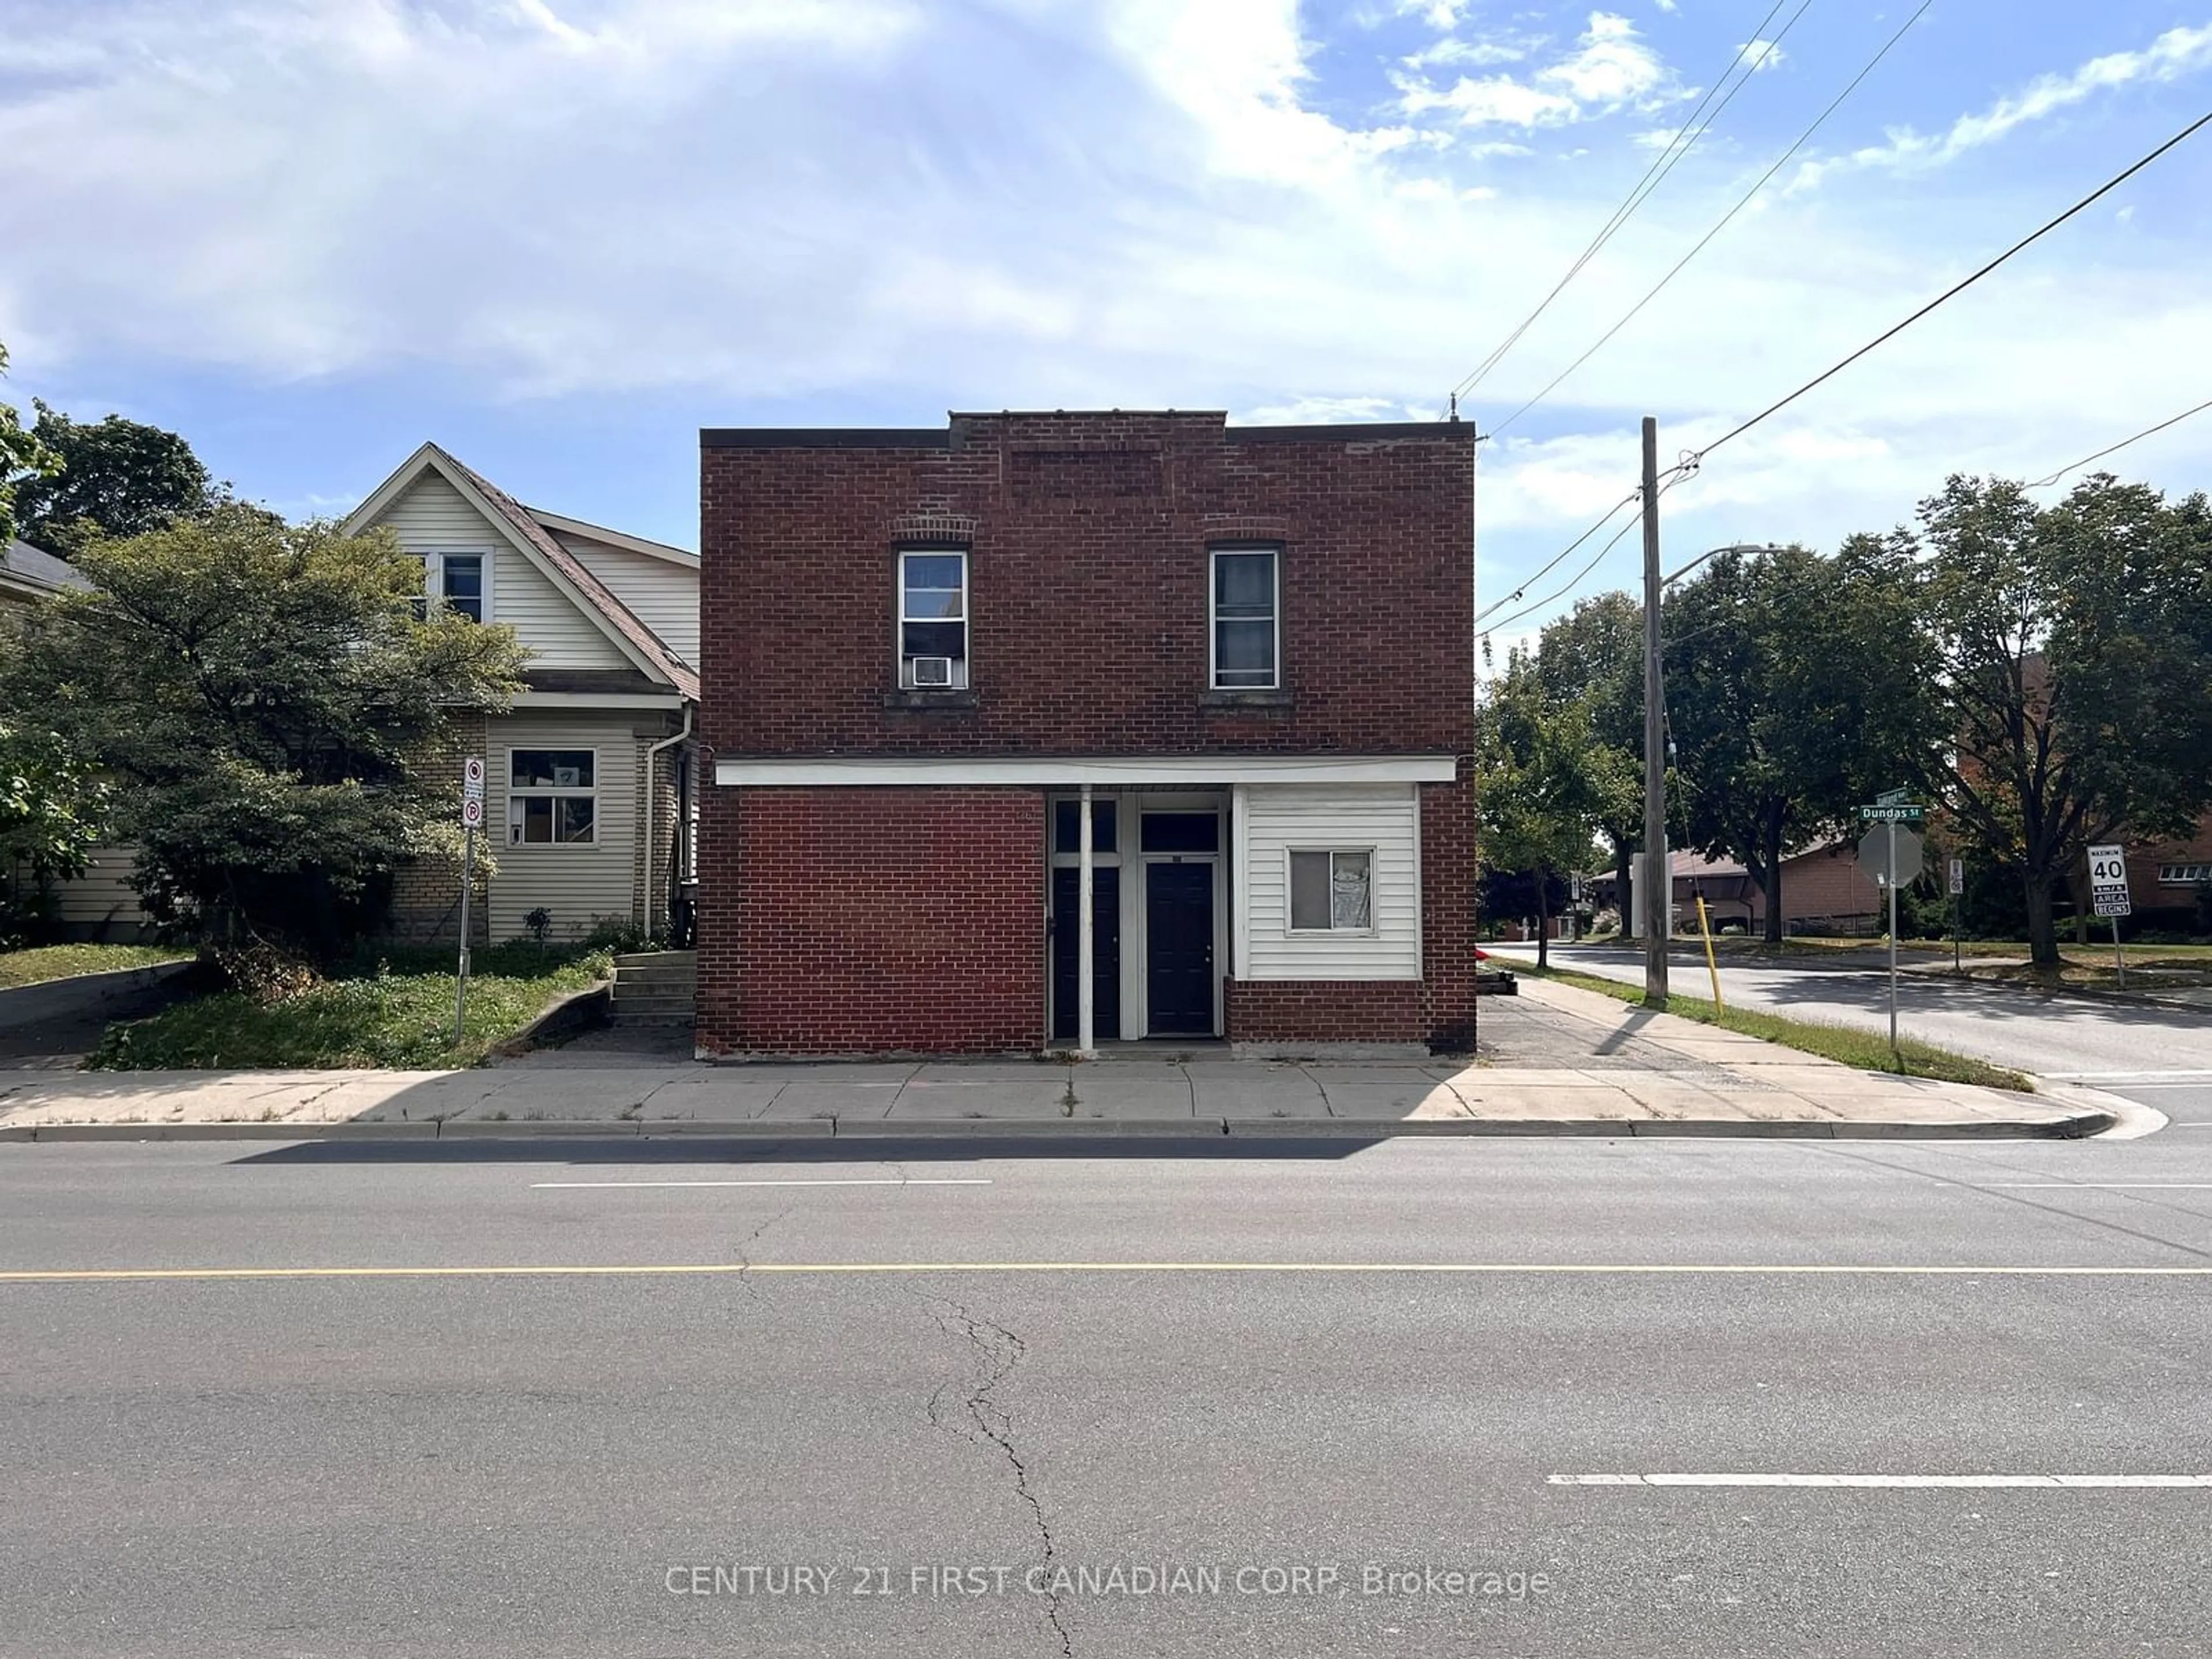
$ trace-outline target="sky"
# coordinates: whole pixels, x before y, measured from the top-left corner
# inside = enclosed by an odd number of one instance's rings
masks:
[[[428,437],[536,506],[695,547],[699,426],[939,424],[950,408],[1219,407],[1237,422],[1431,419],[1565,274],[1708,94],[1709,127],[1462,404],[1480,430],[1478,582],[1507,643],[1583,595],[1635,579],[1633,534],[1556,600],[1603,536],[1540,582],[1527,578],[1636,485],[1638,418],[1656,416],[1668,465],[1821,371],[2212,107],[2212,0],[1938,0],[1741,213],[1617,337],[1516,419],[1737,202],[1910,16],[1919,0],[1611,0],[1601,6],[1421,0],[0,0],[0,337],[13,358],[0,398],[93,418],[113,410],[184,433],[219,477],[292,515],[343,513]],[[2036,478],[2212,395],[2212,128],[1889,344],[1730,445],[1662,498],[1668,565],[1727,542],[1835,542],[1901,522],[1954,471]],[[2212,486],[2212,412],[2106,464],[2174,492]]]

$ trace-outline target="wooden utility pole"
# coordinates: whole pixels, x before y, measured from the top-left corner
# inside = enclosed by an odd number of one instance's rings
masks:
[[[1646,416],[1642,422],[1642,493],[1644,586],[1644,738],[1645,763],[1644,888],[1642,921],[1645,937],[1645,1005],[1664,1009],[1668,998],[1668,951],[1671,902],[1671,882],[1666,844],[1663,686],[1661,658],[1662,585],[1657,501],[1657,442],[1656,417]]]

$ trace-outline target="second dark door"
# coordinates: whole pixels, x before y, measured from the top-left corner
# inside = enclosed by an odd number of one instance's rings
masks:
[[[1215,981],[1213,957],[1213,866],[1211,862],[1152,863],[1146,866],[1146,979],[1150,1034],[1210,1036],[1214,1029]]]

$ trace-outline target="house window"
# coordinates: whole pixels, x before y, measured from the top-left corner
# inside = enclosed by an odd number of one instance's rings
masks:
[[[596,838],[596,751],[590,750],[511,750],[508,811],[510,845],[549,844],[592,844]]]
[[[1273,690],[1279,686],[1279,550],[1270,549],[1216,550],[1212,555],[1211,614],[1211,684],[1214,690]]]
[[[2160,884],[2184,886],[2212,882],[2212,863],[2188,863],[2160,866],[2159,880]]]
[[[413,602],[416,619],[425,619],[434,605],[437,609],[453,611],[477,623],[485,620],[484,592],[485,559],[483,554],[434,553],[421,554],[424,565],[424,593]]]
[[[967,554],[957,548],[903,550],[899,556],[899,685],[910,690],[961,690],[969,685]]]
[[[1373,849],[1291,849],[1288,854],[1290,884],[1290,932],[1297,933],[1373,931],[1371,886]]]

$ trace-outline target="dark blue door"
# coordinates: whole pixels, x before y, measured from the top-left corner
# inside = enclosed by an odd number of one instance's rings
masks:
[[[1073,1040],[1079,1036],[1079,871],[1060,866],[1052,872],[1053,1039]],[[1093,871],[1093,933],[1094,1040],[1115,1040],[1121,1036],[1118,867],[1099,867]]]
[[[1211,862],[1152,863],[1146,865],[1146,974],[1150,1035],[1211,1035],[1214,1029],[1215,978],[1213,959],[1213,866]]]

